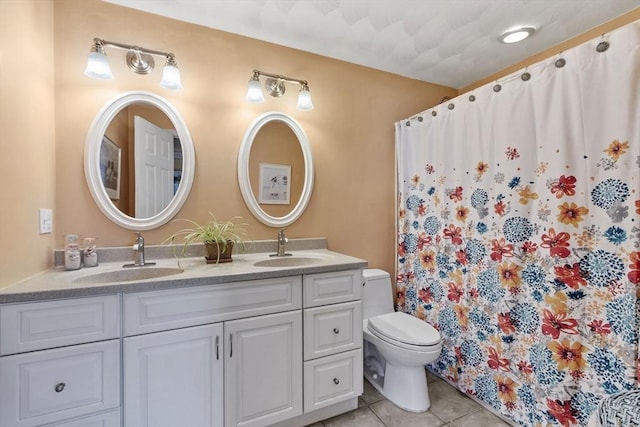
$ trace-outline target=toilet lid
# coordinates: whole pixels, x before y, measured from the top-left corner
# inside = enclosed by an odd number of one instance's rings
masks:
[[[370,329],[375,332],[392,340],[413,345],[424,346],[428,346],[438,344],[441,340],[439,332],[431,325],[411,315],[401,312],[394,312],[372,317],[368,319],[368,324]]]

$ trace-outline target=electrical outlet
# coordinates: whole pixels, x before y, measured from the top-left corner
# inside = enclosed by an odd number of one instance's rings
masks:
[[[52,233],[52,209],[39,209],[39,230],[40,234],[45,234]]]

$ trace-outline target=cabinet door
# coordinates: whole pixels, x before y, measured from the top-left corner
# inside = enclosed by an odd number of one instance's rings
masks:
[[[119,407],[120,397],[120,340],[112,340],[103,342],[80,345],[0,357],[0,427],[33,427]]]
[[[225,426],[243,426],[252,427],[265,426],[302,414],[302,317],[300,309],[295,311],[226,322],[224,326],[226,343],[225,352]]]
[[[303,282],[303,305],[305,308],[358,300],[361,298],[361,290],[363,281],[361,269],[354,270],[338,271],[304,275]]]
[[[304,310],[304,361],[362,347],[362,326],[361,301],[352,302],[312,308]]]
[[[178,426],[201,427],[222,427],[224,423],[223,408],[223,327],[220,323],[126,338],[124,340],[124,399],[125,427],[174,427]]]
[[[362,350],[358,349],[347,352],[316,359],[305,363],[304,370],[304,406],[305,412],[309,412],[332,405],[336,403],[356,397],[363,393],[362,355]]]
[[[101,296],[0,305],[0,324],[2,324],[2,334],[0,334],[0,355],[15,354],[24,352],[106,340],[120,337],[120,299],[118,295]]]

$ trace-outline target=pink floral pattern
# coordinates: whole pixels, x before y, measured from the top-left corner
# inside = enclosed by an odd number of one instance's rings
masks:
[[[585,426],[600,401],[613,394],[639,388],[640,270],[640,135],[637,123],[620,130],[622,119],[607,121],[603,118],[640,117],[640,105],[618,103],[627,93],[640,93],[638,61],[632,64],[621,59],[609,68],[615,75],[596,79],[598,85],[585,85],[580,104],[599,107],[577,112],[579,125],[575,127],[570,111],[581,107],[566,102],[553,83],[553,71],[543,80],[542,89],[554,87],[552,96],[536,103],[545,107],[536,118],[531,94],[539,89],[511,88],[512,93],[493,94],[490,86],[475,91],[476,103],[441,112],[409,127],[397,122],[398,194],[396,309],[416,316],[438,328],[443,340],[442,354],[429,368],[515,423],[528,426]],[[631,49],[619,58],[638,58],[640,43],[627,43]],[[582,80],[588,60],[572,71],[573,78]],[[640,34],[640,23],[634,23],[635,35]],[[507,95],[516,99],[501,104]]]

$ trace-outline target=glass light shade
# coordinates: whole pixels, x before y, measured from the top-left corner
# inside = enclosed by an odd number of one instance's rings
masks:
[[[98,79],[109,80],[113,79],[113,75],[110,69],[107,57],[104,53],[96,52],[91,52],[88,57],[87,66],[84,73],[87,76]]]
[[[249,81],[248,86],[247,93],[245,98],[247,102],[254,103],[263,103],[265,99],[263,93],[261,84],[259,80],[253,80],[253,79]]]
[[[535,31],[535,28],[531,27],[521,27],[523,28],[518,28],[508,31],[504,33],[500,36],[499,41],[506,44],[516,43],[525,39],[532,35]]]
[[[163,75],[160,84],[161,87],[172,90],[179,90],[183,89],[181,82],[179,69],[175,66],[171,65],[165,65],[163,69]]]
[[[297,109],[301,111],[308,111],[314,108],[309,90],[302,87],[298,94]]]

